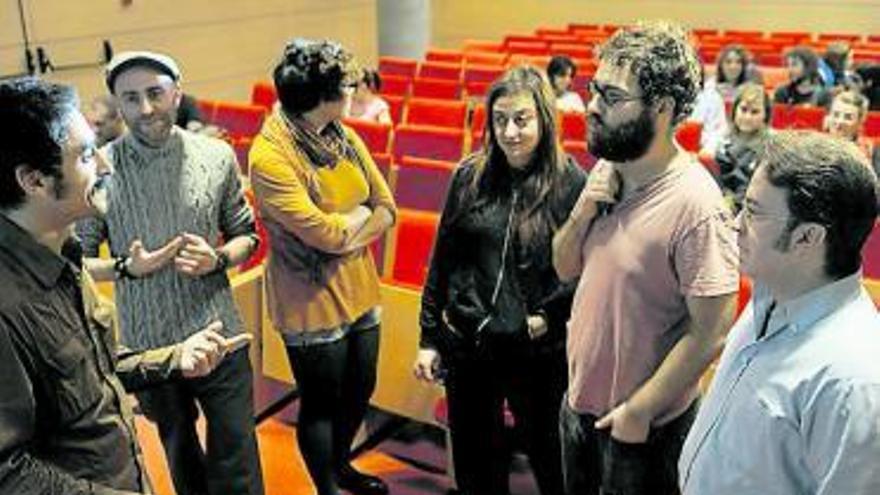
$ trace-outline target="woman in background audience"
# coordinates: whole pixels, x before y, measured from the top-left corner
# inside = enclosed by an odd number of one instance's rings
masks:
[[[358,82],[354,95],[353,95],[348,117],[361,120],[392,124],[389,105],[378,93],[381,88],[381,78],[378,72],[374,70],[365,69],[361,78]]]
[[[567,56],[558,55],[551,58],[547,68],[547,74],[556,97],[556,109],[562,112],[572,112],[585,113],[586,111],[584,103],[579,94],[571,90],[572,84],[576,74],[576,67],[573,61]]]
[[[378,275],[368,246],[392,226],[396,209],[389,189],[366,148],[355,132],[340,123],[362,74],[348,51],[334,42],[297,39],[287,45],[273,75],[280,104],[267,118],[250,151],[251,179],[257,204],[270,239],[266,281],[269,310],[273,325],[281,332],[300,395],[300,407],[296,432],[299,448],[318,495],[340,495],[340,488],[361,495],[387,494],[387,486],[378,478],[356,471],[349,463],[351,443],[363,419],[375,385],[380,323]]]
[[[734,100],[737,90],[741,85],[747,82],[760,82],[760,76],[751,69],[751,54],[740,44],[731,44],[724,47],[718,55],[714,83],[714,88],[718,91],[725,103],[729,103]]]
[[[873,156],[873,145],[871,140],[861,135],[862,128],[866,119],[868,110],[868,99],[856,90],[846,90],[836,95],[833,100],[824,122],[825,131],[832,135],[855,143],[869,159]]]
[[[756,166],[755,161],[770,131],[769,126],[771,114],[771,102],[762,85],[750,82],[740,86],[731,109],[731,122],[730,131],[715,153],[714,159],[720,170],[720,180],[723,192],[736,213],[741,209],[746,189]]]
[[[415,367],[416,376],[429,382],[445,379],[455,476],[458,487],[466,495],[502,495],[508,493],[509,449],[504,445],[505,405],[509,406],[542,495],[560,495],[563,489],[557,414],[567,382],[565,350],[566,328],[574,286],[560,283],[551,262],[551,241],[556,230],[563,224],[585,184],[585,175],[577,165],[562,152],[558,139],[553,92],[538,69],[525,66],[511,69],[490,87],[487,98],[488,113],[482,151],[466,158],[455,172],[443,211],[422,300],[420,349]]]
[[[826,107],[830,104],[831,94],[823,87],[821,78],[818,70],[819,58],[811,48],[803,46],[793,47],[787,54],[785,60],[789,78],[788,83],[777,88],[772,102],[791,105],[809,105]]]

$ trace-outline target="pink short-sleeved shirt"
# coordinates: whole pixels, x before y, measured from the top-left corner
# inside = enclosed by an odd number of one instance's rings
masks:
[[[568,402],[575,411],[600,416],[624,401],[654,373],[670,350],[683,334],[682,322],[688,317],[686,296],[715,296],[736,292],[738,288],[738,255],[732,217],[714,180],[696,161],[670,169],[655,180],[630,194],[607,214],[596,218],[583,245],[583,270],[575,295],[569,326],[567,349],[569,369]],[[675,401],[668,412],[685,409],[695,395],[695,387]]]

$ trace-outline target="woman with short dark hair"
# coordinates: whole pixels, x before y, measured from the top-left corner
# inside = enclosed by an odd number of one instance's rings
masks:
[[[375,385],[380,323],[379,279],[368,246],[393,224],[396,208],[387,184],[357,134],[341,122],[361,73],[349,52],[335,42],[297,39],[287,45],[273,75],[280,104],[266,120],[250,151],[251,175],[257,206],[265,223],[270,245],[266,280],[268,306],[274,327],[281,333],[301,397],[297,431],[298,445],[319,495],[338,495],[340,487],[358,494],[385,494],[388,489],[380,479],[358,472],[349,463],[350,445],[363,418]]]

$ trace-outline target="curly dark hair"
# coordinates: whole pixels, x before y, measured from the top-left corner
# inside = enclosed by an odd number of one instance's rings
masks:
[[[830,277],[841,278],[856,272],[861,265],[861,250],[874,225],[877,214],[877,179],[862,152],[854,144],[814,131],[780,131],[770,135],[758,162],[766,171],[769,183],[788,192],[787,202],[791,217],[787,227],[788,234],[799,224],[807,222],[820,224],[826,228],[826,245],[825,272]]]
[[[16,168],[23,165],[60,180],[62,176],[61,168],[63,147],[68,138],[68,123],[78,110],[79,102],[75,90],[70,86],[48,82],[32,77],[24,77],[0,82],[0,209],[12,209],[21,205],[26,195],[15,178]]]
[[[282,107],[287,112],[295,115],[304,113],[314,109],[323,102],[339,101],[343,96],[343,85],[354,85],[362,74],[356,64],[353,55],[338,43],[328,40],[311,40],[297,37],[285,46],[281,59],[276,66],[273,73],[275,87]]]
[[[696,51],[690,42],[688,32],[681,27],[667,22],[641,22],[634,26],[623,28],[614,33],[599,49],[599,61],[620,67],[628,66],[631,73],[635,75],[641,90],[643,103],[650,105],[663,98],[669,97],[674,101],[673,125],[683,121],[690,115],[694,101],[702,86],[702,66]]]

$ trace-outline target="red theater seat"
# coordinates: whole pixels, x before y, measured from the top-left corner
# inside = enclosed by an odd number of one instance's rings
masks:
[[[778,129],[805,129],[822,130],[825,114],[825,108],[805,105],[792,106],[780,104],[774,104],[772,109],[771,126]]]
[[[241,137],[253,137],[258,133],[261,127],[265,116],[267,112],[265,107],[255,105],[225,102],[218,102],[213,119],[214,124],[226,130],[230,136],[234,138]]]
[[[464,133],[462,129],[456,129],[410,124],[402,124],[395,129],[395,134],[392,146],[395,163],[399,163],[404,155],[454,162],[461,160],[464,141]]]
[[[563,147],[564,151],[573,158],[584,170],[588,172],[592,169],[598,159],[588,151],[587,143],[584,141],[563,141]]]
[[[462,51],[458,50],[451,50],[436,48],[430,48],[426,53],[425,59],[428,61],[441,62],[462,63],[464,55]]]
[[[403,156],[396,171],[395,192],[395,197],[397,204],[400,208],[440,212],[444,204],[449,183],[457,164],[453,162],[427,159],[408,156]]]
[[[465,102],[423,98],[410,98],[405,118],[405,123],[410,124],[425,125],[460,129],[464,127],[467,106]]]
[[[863,277],[871,279],[880,279],[880,222],[877,221],[862,250],[863,262]]]
[[[378,69],[381,74],[393,74],[411,78],[415,76],[418,64],[417,60],[402,57],[384,56],[379,57]]]
[[[392,281],[418,287],[423,286],[427,275],[431,251],[432,251],[439,221],[439,213],[401,209],[397,213],[397,223],[394,231],[395,239],[395,250],[392,271]]]
[[[868,113],[864,125],[863,129],[863,133],[866,137],[875,138],[880,137],[880,111],[872,111]]]
[[[450,80],[456,82],[460,80],[462,71],[462,66],[460,62],[451,62],[425,61],[420,64],[417,77]]]
[[[253,105],[262,106],[268,110],[271,109],[274,104],[277,100],[277,93],[273,83],[260,81],[253,84],[251,95],[251,102]]]
[[[395,124],[399,124],[402,120],[403,111],[405,102],[405,98],[402,96],[392,96],[388,95],[383,97],[389,105],[389,112],[391,116],[392,122]]]
[[[676,130],[676,139],[682,148],[692,153],[698,152],[700,148],[700,142],[702,130],[702,123],[691,121],[687,121],[680,124]]]
[[[560,113],[559,119],[561,127],[561,139],[564,141],[585,141],[587,128],[586,117],[583,113],[573,112]]]
[[[394,96],[408,96],[412,79],[411,77],[394,74],[380,74],[381,82],[379,93],[385,96],[389,95]]]
[[[428,78],[426,77],[418,77],[413,80],[413,87],[412,91],[413,97],[420,98],[427,98],[453,100],[459,99],[461,94],[461,84],[456,80]]]
[[[389,152],[390,146],[392,128],[391,124],[354,119],[345,119],[344,123],[353,129],[358,134],[372,154]]]

